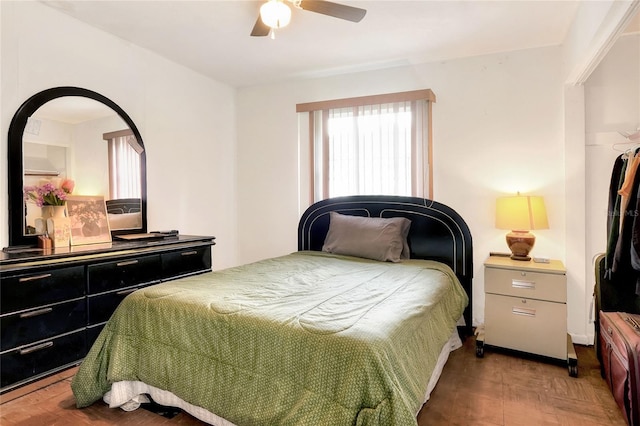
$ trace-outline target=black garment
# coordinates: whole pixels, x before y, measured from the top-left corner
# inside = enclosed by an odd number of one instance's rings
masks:
[[[621,213],[621,196],[617,193],[624,181],[627,162],[621,154],[616,160],[613,168],[609,192],[609,207],[607,221],[607,250],[596,268],[597,273],[596,280],[596,306],[603,311],[617,311],[633,313],[640,313],[640,270],[636,266],[635,255],[640,262],[640,218],[638,214],[640,210],[639,200],[640,170],[636,173],[627,208]],[[624,214],[624,220],[620,230],[620,219]]]
[[[617,207],[619,211],[617,217],[614,215],[612,226],[616,226],[620,229],[620,221],[622,221],[622,225],[618,235],[616,237],[614,229],[610,229],[609,242],[614,238],[616,238],[611,267],[612,277],[619,285],[626,286],[631,285],[635,287],[636,294],[640,296],[640,263],[638,263],[638,268],[635,267],[633,259],[634,250],[633,237],[640,238],[640,230],[638,227],[640,224],[636,219],[638,212],[638,199],[640,183],[640,173],[635,173],[633,180],[633,184],[629,196],[629,200],[624,210],[620,210],[620,196],[616,197]],[[624,181],[624,170],[619,179],[619,187],[621,187]],[[629,161],[624,162],[628,166]]]
[[[624,180],[627,163],[622,154],[615,159],[610,183],[609,192],[607,223],[607,234],[608,238],[605,261],[605,276],[609,279],[613,278],[612,277],[615,251],[618,240],[620,224],[620,216],[621,196],[617,193]]]

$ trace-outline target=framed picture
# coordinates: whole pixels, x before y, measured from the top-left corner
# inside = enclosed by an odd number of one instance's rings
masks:
[[[68,213],[71,227],[71,245],[79,245],[111,242],[111,235],[108,221],[105,201],[103,196],[85,196],[69,195],[66,200]]]

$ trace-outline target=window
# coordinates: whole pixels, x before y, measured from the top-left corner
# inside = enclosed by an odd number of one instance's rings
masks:
[[[103,135],[103,139],[108,142],[109,174],[110,199],[136,198],[141,199],[141,184],[140,180],[141,172],[140,152],[143,150],[130,129],[107,133]]]
[[[430,104],[436,100],[430,89],[417,91],[303,104],[297,105],[297,112],[310,112],[309,122],[311,139],[311,189],[314,201],[337,196],[375,194],[432,197],[431,163],[432,159],[431,142],[431,119]]]

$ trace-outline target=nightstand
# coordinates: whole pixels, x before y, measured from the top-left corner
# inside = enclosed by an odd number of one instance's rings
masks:
[[[517,261],[503,256],[490,256],[484,264],[485,308],[485,320],[484,329],[478,330],[476,344],[476,356],[483,357],[485,345],[499,347],[567,361],[570,376],[577,377],[577,360],[571,339],[567,332],[567,295],[566,270],[561,261],[552,260],[548,263],[536,263],[532,261]]]

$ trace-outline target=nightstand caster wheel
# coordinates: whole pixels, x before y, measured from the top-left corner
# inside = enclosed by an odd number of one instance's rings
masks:
[[[577,363],[571,362],[570,363],[568,366],[569,374],[570,377],[578,377],[578,368]]]
[[[484,356],[484,347],[483,343],[477,342],[476,345],[476,357],[481,358]]]

